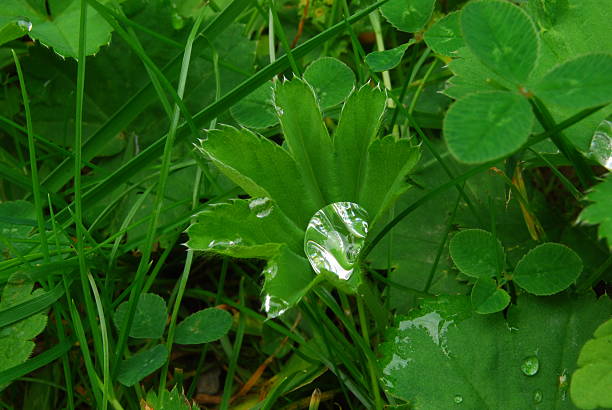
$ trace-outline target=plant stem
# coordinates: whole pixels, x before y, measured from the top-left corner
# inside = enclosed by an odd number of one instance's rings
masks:
[[[372,394],[374,395],[376,410],[383,410],[383,402],[381,397],[376,369],[376,363],[373,363],[368,357],[368,370],[370,375],[370,379],[372,390]],[[356,297],[360,324],[363,338],[368,347],[370,347],[368,329],[368,324],[362,298],[360,297]]]

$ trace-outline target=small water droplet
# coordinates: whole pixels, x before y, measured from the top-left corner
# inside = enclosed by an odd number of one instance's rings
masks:
[[[264,218],[268,216],[271,212],[273,208],[272,201],[266,197],[261,198],[255,198],[249,202],[249,207],[252,211],[256,213],[257,218]]]
[[[463,397],[460,395],[455,395],[453,399],[454,403],[459,404],[461,404],[463,401]]]
[[[543,395],[542,391],[538,389],[534,392],[533,399],[534,403],[541,403],[543,399]]]
[[[559,385],[558,387],[561,394],[561,399],[566,401],[567,397],[567,392],[569,385],[568,374],[568,370],[564,368],[559,378]]]
[[[241,243],[243,239],[239,238],[235,238],[237,239],[225,241],[219,240],[213,240],[209,242],[208,248],[223,250],[228,249],[237,245]]]
[[[18,24],[16,25],[22,29],[22,30],[30,32],[32,30],[33,26],[30,20],[26,18],[19,18],[16,23]]]
[[[604,119],[597,128],[592,138],[589,150],[589,155],[603,166],[609,170],[612,170],[612,122],[608,119]]]
[[[535,356],[530,356],[526,358],[525,358],[522,364],[521,365],[521,371],[527,376],[533,376],[537,374],[539,370],[539,359]]]
[[[185,24],[185,21],[181,15],[179,15],[175,10],[171,15],[171,23],[172,25],[175,30],[179,30],[183,28]]]
[[[290,306],[288,302],[278,297],[270,295],[271,294],[266,294],[264,298],[263,309],[267,314],[269,319],[275,318],[281,315],[287,311]]]
[[[318,274],[325,273],[343,281],[349,280],[357,268],[358,256],[364,244],[368,230],[367,211],[357,204],[349,202],[337,202],[326,206],[314,214],[307,227],[304,242],[304,250],[314,271]]]

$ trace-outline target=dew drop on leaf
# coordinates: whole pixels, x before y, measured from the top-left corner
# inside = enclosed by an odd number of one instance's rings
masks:
[[[558,389],[559,387],[560,396],[562,400],[566,400],[567,398],[567,392],[569,385],[568,370],[564,369],[560,375],[559,378],[558,383],[559,381]]]
[[[368,230],[368,214],[362,207],[357,204],[349,202],[337,202],[328,205],[316,212],[307,226],[304,242],[304,250],[312,267],[317,274],[324,272],[330,273],[342,280],[349,280],[355,270],[359,254],[363,246]]]
[[[460,395],[455,395],[453,401],[457,404],[461,404],[463,401],[463,397]]]
[[[530,356],[526,358],[525,358],[522,364],[521,365],[521,371],[527,376],[533,376],[537,374],[539,370],[539,359],[535,356]]]
[[[33,26],[30,20],[26,18],[21,18],[17,20],[17,26],[21,29],[29,32],[32,30]]]
[[[533,399],[534,403],[541,403],[543,399],[543,395],[542,391],[538,389],[534,392]]]
[[[596,129],[590,144],[589,152],[592,157],[603,166],[609,170],[612,170],[612,122],[608,119],[604,119]]]
[[[263,309],[267,314],[269,318],[275,318],[283,314],[290,306],[288,302],[278,297],[270,295],[271,294],[266,294],[263,299]]]
[[[266,197],[261,198],[255,198],[249,202],[249,209],[256,214],[256,218],[264,218],[268,216],[271,212],[273,208],[272,201]]]

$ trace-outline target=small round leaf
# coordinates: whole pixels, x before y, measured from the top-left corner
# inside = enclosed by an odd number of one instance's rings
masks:
[[[218,340],[228,332],[232,323],[232,318],[230,314],[223,310],[215,308],[208,308],[199,311],[189,316],[177,325],[175,338],[175,342],[179,344],[199,344],[206,343]]]
[[[533,249],[529,252],[518,262],[513,275],[513,279],[515,283],[530,293],[537,295],[551,295],[559,292],[570,286],[578,277],[582,271],[582,262],[579,256],[572,250],[564,245],[553,243],[545,243]]]
[[[153,339],[160,338],[163,334],[167,318],[166,304],[163,298],[153,293],[146,293],[139,296],[135,314],[129,334],[130,337],[144,339],[148,338]],[[114,316],[115,325],[120,330],[128,312],[128,302],[123,302],[117,309]]]
[[[478,278],[495,276],[499,272],[498,263],[503,267],[505,257],[503,248],[500,242],[489,232],[478,229],[468,229],[460,232],[455,235],[450,242],[449,247],[450,254],[455,264],[460,271],[469,276]]]
[[[321,109],[326,109],[334,106],[344,101],[354,88],[355,80],[355,76],[352,70],[345,64],[337,59],[330,57],[323,57],[309,64],[304,73],[304,78],[313,88],[317,97]]]
[[[409,32],[416,32],[423,28],[430,18],[433,12],[435,0],[390,0],[381,6],[381,11],[384,17],[395,27],[400,31]]]
[[[510,303],[510,295],[504,290],[497,287],[497,283],[492,279],[486,278],[479,278],[472,289],[471,297],[472,304],[476,312],[482,314],[489,314],[501,311]]]
[[[452,12],[432,25],[424,35],[424,39],[427,45],[434,51],[443,55],[450,56],[457,52],[460,48],[464,46],[463,36],[461,31],[460,18],[460,12]]]
[[[166,347],[160,344],[150,349],[138,353],[128,359],[122,361],[119,365],[117,380],[122,384],[126,386],[132,386],[161,367],[166,361],[168,357],[168,352]]]

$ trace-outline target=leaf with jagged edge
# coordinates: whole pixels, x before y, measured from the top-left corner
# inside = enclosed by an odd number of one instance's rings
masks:
[[[0,4],[0,26],[11,20],[17,19],[31,25],[28,34],[32,39],[39,41],[43,44],[54,49],[56,53],[63,57],[77,57],[79,41],[80,1],[76,0],[69,1],[49,0],[50,15],[41,7],[36,7],[24,0],[3,0]],[[92,7],[88,6],[87,12],[86,45],[85,55],[95,54],[101,46],[110,43],[112,28],[100,14]]]
[[[589,193],[584,197],[591,202],[582,212],[578,217],[578,221],[584,223],[598,225],[598,233],[600,238],[608,240],[608,244],[612,249],[612,173],[608,173],[605,177],[603,181],[593,187]]]

